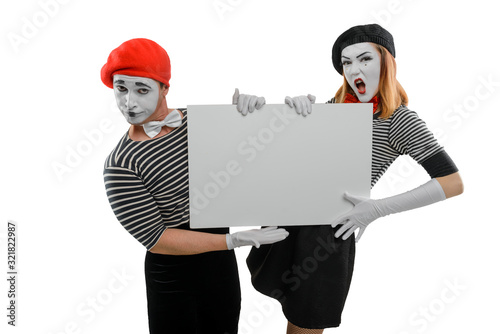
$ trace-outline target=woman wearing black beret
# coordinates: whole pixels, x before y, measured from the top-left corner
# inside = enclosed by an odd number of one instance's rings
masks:
[[[334,67],[343,78],[343,83],[329,103],[373,103],[372,167],[371,182],[372,188],[399,155],[410,155],[429,173],[430,181],[408,192],[387,198],[375,200],[346,193],[344,197],[354,205],[352,210],[329,225],[317,226],[285,227],[291,234],[283,242],[252,249],[246,260],[252,276],[252,283],[257,290],[279,301],[288,320],[287,333],[322,333],[325,328],[339,326],[353,271],[355,252],[355,244],[361,237],[367,226],[376,219],[390,214],[410,210],[434,203],[463,193],[463,184],[455,164],[415,112],[408,109],[408,96],[396,78],[395,48],[392,34],[377,24],[354,26],[339,36],[332,49],[332,59]],[[300,114],[308,115],[316,97],[309,95],[285,99],[286,103]],[[305,272],[305,265],[310,258],[316,259],[317,266]],[[359,229],[356,239],[353,233]]]

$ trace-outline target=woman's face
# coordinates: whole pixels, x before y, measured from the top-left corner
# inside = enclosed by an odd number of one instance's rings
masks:
[[[120,111],[129,123],[135,125],[143,124],[145,120],[149,118],[156,110],[159,102],[159,84],[154,80],[149,78],[121,75],[118,74],[113,76],[113,82],[115,97]]]
[[[380,70],[381,58],[377,50],[371,44],[366,42],[367,43],[359,43],[348,46],[342,50],[341,56],[345,78],[361,102],[368,102],[377,94],[380,76]]]

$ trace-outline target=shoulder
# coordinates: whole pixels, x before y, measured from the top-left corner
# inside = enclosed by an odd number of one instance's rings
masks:
[[[405,138],[416,132],[420,132],[421,130],[426,128],[425,122],[423,122],[415,111],[411,110],[405,105],[401,105],[387,120],[389,124],[389,138]]]
[[[393,126],[400,126],[405,124],[414,123],[418,123],[423,122],[415,111],[411,110],[406,106],[405,105],[401,105],[400,107],[396,109],[392,115],[388,118]]]
[[[426,141],[431,141],[433,137],[425,122],[418,116],[417,112],[409,109],[405,106],[400,106],[389,119],[391,119],[389,130],[389,138],[392,140],[405,142],[409,140]]]
[[[412,110],[411,110],[405,105],[401,105],[396,109],[391,117],[406,117],[409,115],[416,115],[416,112]]]

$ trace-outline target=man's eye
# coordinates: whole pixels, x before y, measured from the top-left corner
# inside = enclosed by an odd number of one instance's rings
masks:
[[[123,92],[127,91],[127,88],[126,88],[122,86],[116,86],[116,89],[121,92]]]
[[[143,89],[139,89],[138,92],[141,94],[146,94],[150,91],[147,89],[141,88]]]

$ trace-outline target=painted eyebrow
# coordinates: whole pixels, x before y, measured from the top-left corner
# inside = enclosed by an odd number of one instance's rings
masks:
[[[138,86],[142,87],[146,87],[150,89],[152,89],[149,85],[139,82],[134,83]]]
[[[356,58],[358,58],[368,53],[370,53],[370,51],[367,51],[357,56]]]
[[[138,86],[142,87],[146,87],[150,89],[152,89],[149,85],[139,82],[134,83]],[[119,84],[121,85],[125,83],[125,81],[123,80],[118,80],[114,81],[114,84]]]

